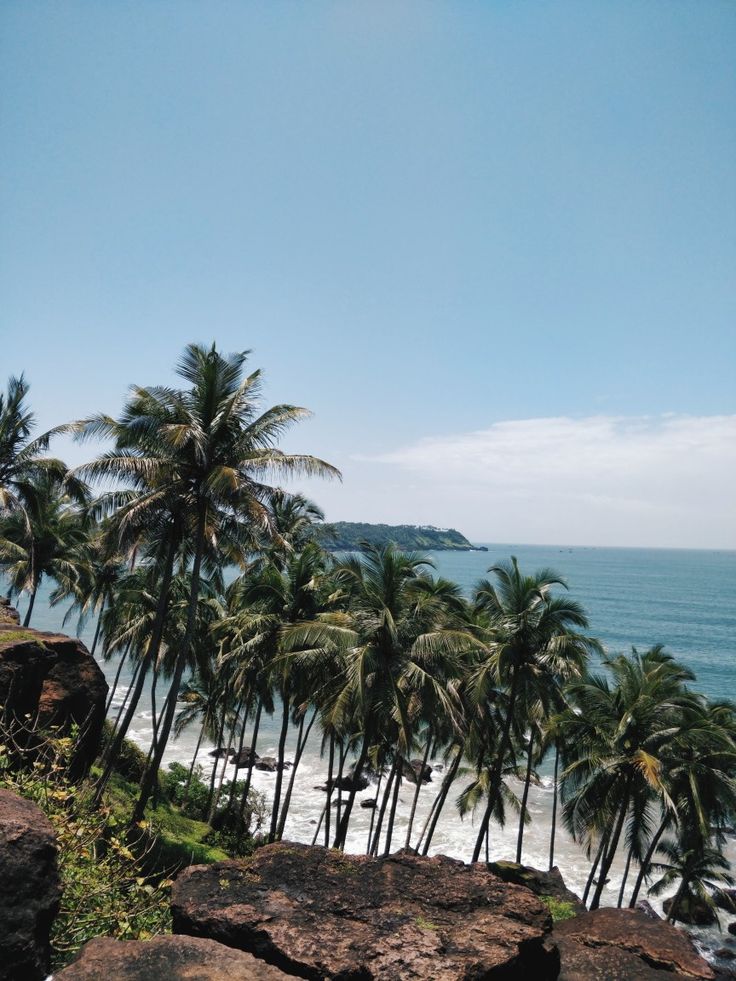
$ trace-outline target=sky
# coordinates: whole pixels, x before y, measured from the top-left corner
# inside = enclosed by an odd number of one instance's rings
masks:
[[[116,1],[5,0],[0,7],[0,379],[25,371],[41,428],[99,411],[118,413],[128,385],[171,383],[177,358],[187,341],[215,342],[225,351],[250,349],[250,365],[264,369],[266,402],[304,404],[315,416],[290,434],[283,448],[314,453],[341,468],[343,482],[305,486],[332,519],[452,525],[477,542],[736,548],[736,5],[730,0],[420,0]],[[55,450],[75,465],[87,459],[94,447],[58,444]]]

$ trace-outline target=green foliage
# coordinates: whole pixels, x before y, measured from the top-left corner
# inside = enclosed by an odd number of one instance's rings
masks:
[[[144,772],[147,758],[145,753],[132,741],[125,739],[122,743],[118,754],[115,759],[115,770],[128,781],[138,783]],[[106,720],[103,727],[103,742],[109,742],[112,738],[112,726],[109,720]]]
[[[441,529],[429,526],[371,524],[356,522],[338,522],[315,527],[313,533],[316,539],[326,548],[332,551],[362,551],[366,542],[377,547],[393,543],[403,550],[448,550],[467,551],[476,549],[471,542],[455,529]]]
[[[568,901],[549,895],[543,895],[539,899],[546,905],[550,912],[554,923],[559,923],[577,916],[577,912],[574,906]]]
[[[5,731],[0,749],[0,786],[36,803],[50,820],[58,840],[58,863],[63,893],[60,910],[52,929],[53,967],[59,968],[69,961],[79,948],[95,936],[107,936],[119,939],[145,939],[170,930],[169,893],[170,881],[166,878],[149,879],[145,872],[145,856],[136,853],[125,836],[125,824],[112,807],[93,807],[91,786],[71,784],[66,776],[74,749],[74,737],[48,737],[30,766],[19,768],[10,733]]]

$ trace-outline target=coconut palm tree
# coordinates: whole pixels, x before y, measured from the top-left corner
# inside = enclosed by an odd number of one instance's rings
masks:
[[[668,922],[675,923],[684,907],[695,899],[714,909],[713,893],[734,884],[734,879],[730,872],[730,864],[719,848],[714,847],[697,836],[691,839],[687,837],[677,840],[665,840],[660,843],[659,850],[668,860],[655,863],[654,868],[663,873],[661,877],[648,891],[656,897],[671,888],[674,883],[680,882],[672,899],[667,917]]]
[[[101,416],[78,427],[83,434],[112,435],[116,440],[116,449],[84,468],[90,476],[128,478],[144,486],[146,507],[157,502],[179,522],[183,544],[191,560],[191,586],[186,628],[153,758],[142,779],[140,795],[131,820],[139,822],[152,791],[173,722],[177,698],[192,642],[203,563],[212,555],[222,563],[243,558],[258,536],[272,527],[267,500],[271,489],[263,480],[270,475],[299,475],[340,476],[336,469],[312,456],[282,453],[275,444],[287,429],[308,414],[305,409],[283,404],[259,413],[260,371],[243,376],[248,351],[225,356],[212,347],[189,344],[176,369],[189,387],[181,390],[160,387],[134,388],[118,423]]]
[[[19,595],[25,592],[30,596],[23,626],[30,624],[38,590],[44,578],[64,583],[76,580],[80,574],[74,560],[87,544],[87,524],[77,505],[85,502],[86,488],[78,481],[67,482],[66,487],[57,480],[55,474],[43,473],[39,476],[27,480],[23,486],[23,508],[16,508],[6,515],[0,526],[0,564],[9,580],[11,592]]]
[[[578,631],[588,627],[587,618],[579,604],[567,598],[552,596],[553,586],[566,586],[560,576],[551,569],[542,569],[531,575],[523,575],[515,557],[509,562],[502,562],[489,569],[496,581],[484,580],[475,590],[475,605],[487,615],[489,623],[489,637],[486,656],[480,660],[472,675],[471,685],[474,701],[479,706],[499,697],[499,686],[506,692],[505,705],[495,760],[487,780],[487,803],[480,825],[471,861],[478,861],[501,787],[502,772],[514,756],[512,736],[518,706],[528,700],[528,694],[540,677],[571,676],[581,671],[590,652],[600,650],[598,642]]]

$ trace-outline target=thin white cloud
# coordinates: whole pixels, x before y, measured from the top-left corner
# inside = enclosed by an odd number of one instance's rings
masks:
[[[554,417],[499,422],[484,430],[422,439],[415,444],[370,458],[370,462],[391,465],[394,479],[404,483],[422,521],[435,506],[435,520],[466,527],[476,539],[571,543],[736,548],[736,509],[733,502],[736,479],[736,415],[703,417],[667,414],[654,417],[593,416],[585,418]],[[412,520],[406,500],[397,519]],[[356,461],[369,462],[366,457],[355,457]]]

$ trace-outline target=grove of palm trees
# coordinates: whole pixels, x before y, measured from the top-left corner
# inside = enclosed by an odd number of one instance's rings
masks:
[[[727,829],[736,822],[736,706],[699,695],[691,672],[667,653],[664,637],[648,649],[609,654],[595,638],[595,627],[555,569],[522,568],[513,556],[492,565],[470,595],[437,573],[430,558],[386,544],[350,554],[330,553],[320,544],[321,509],[287,484],[294,478],[340,479],[334,466],[309,454],[283,452],[279,441],[308,412],[294,405],[262,406],[260,373],[248,365],[248,355],[190,344],[177,363],[178,386],[132,387],[119,414],[59,421],[55,431],[37,435],[27,381],[12,377],[0,402],[0,569],[7,598],[25,603],[24,626],[33,627],[39,586],[47,584],[62,627],[91,625],[94,656],[118,666],[101,753],[85,780],[95,807],[103,807],[133,751],[128,737],[142,704],[152,708],[152,741],[137,761],[125,820],[130,839],[165,806],[210,825],[226,853],[240,854],[284,836],[305,747],[320,753],[324,766],[324,805],[312,843],[345,850],[358,807],[357,795],[369,782],[376,790],[369,831],[360,845],[366,854],[384,855],[405,847],[430,855],[441,814],[465,825],[468,862],[486,861],[499,825],[517,828],[511,862],[524,863],[530,794],[544,772],[553,776],[554,802],[549,828],[549,868],[554,866],[560,826],[576,842],[590,869],[583,902],[597,909],[615,863],[624,869],[616,903],[631,907],[648,895],[669,895],[668,918],[689,920],[697,907],[712,907],[732,878],[723,851]],[[272,792],[265,798],[252,787],[263,721],[274,719],[278,733]],[[50,454],[58,434],[104,442],[104,451],[72,470]],[[164,766],[166,750],[184,729],[198,732],[197,751],[187,765]],[[198,765],[201,745],[221,751],[206,779]],[[443,764],[439,780],[422,780],[430,760]],[[397,827],[400,793],[409,809],[408,821]],[[432,800],[423,821],[417,820],[419,797]],[[226,762],[238,760],[237,778],[226,779]]]

